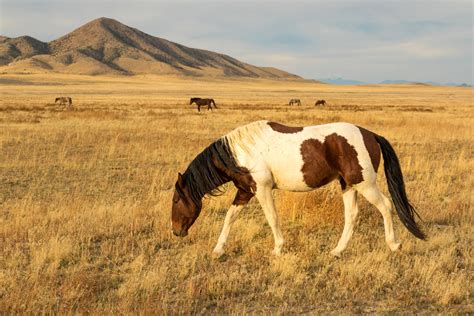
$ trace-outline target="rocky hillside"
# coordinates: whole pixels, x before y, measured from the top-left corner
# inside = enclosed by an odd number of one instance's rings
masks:
[[[14,38],[0,37],[0,71],[7,72],[24,72],[47,71],[93,75],[108,74],[121,74],[125,75],[142,74],[178,74],[196,76],[225,76],[275,78],[299,78],[298,76],[270,67],[259,67],[248,64],[226,55],[205,50],[191,48],[160,38],[152,36],[110,18],[99,18],[88,23],[68,34],[46,44],[29,36]]]

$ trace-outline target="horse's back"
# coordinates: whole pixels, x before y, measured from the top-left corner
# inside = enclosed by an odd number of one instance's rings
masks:
[[[240,128],[239,134],[245,138],[244,133],[255,133],[248,136],[248,142],[246,150],[239,153],[239,161],[245,167],[257,174],[268,172],[272,174],[275,187],[288,190],[299,191],[306,191],[323,185],[337,178],[343,172],[349,183],[359,183],[364,179],[375,180],[374,168],[371,163],[371,158],[364,142],[364,138],[359,127],[352,124],[343,122],[303,127],[290,127],[277,123],[265,121],[259,121]]]

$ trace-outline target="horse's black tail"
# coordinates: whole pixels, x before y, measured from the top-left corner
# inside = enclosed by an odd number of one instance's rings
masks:
[[[375,134],[375,138],[381,149],[384,161],[384,168],[387,181],[388,187],[390,193],[398,215],[404,226],[415,236],[420,239],[425,240],[426,236],[420,229],[416,223],[414,217],[415,215],[420,218],[414,207],[410,203],[407,198],[403,176],[398,158],[391,144],[383,137]]]

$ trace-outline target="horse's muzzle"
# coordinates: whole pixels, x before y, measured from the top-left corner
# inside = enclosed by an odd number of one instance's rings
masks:
[[[176,236],[181,237],[185,237],[189,234],[188,233],[185,229],[180,230],[182,231],[176,232],[177,231],[173,229],[173,234]]]

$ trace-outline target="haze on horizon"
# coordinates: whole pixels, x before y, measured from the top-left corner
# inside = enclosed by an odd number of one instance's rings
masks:
[[[0,5],[0,34],[10,37],[29,35],[42,41],[51,41],[98,17],[109,17],[154,36],[161,37],[187,46],[224,53],[243,61],[259,66],[273,66],[309,79],[342,77],[369,82],[400,79],[423,82],[430,81],[443,83],[450,82],[473,84],[473,7],[471,1],[429,1],[425,0],[405,1],[335,1],[331,2],[315,1],[251,1],[235,2],[228,0],[216,1],[136,1],[131,5],[125,1],[71,1],[1,0]]]

